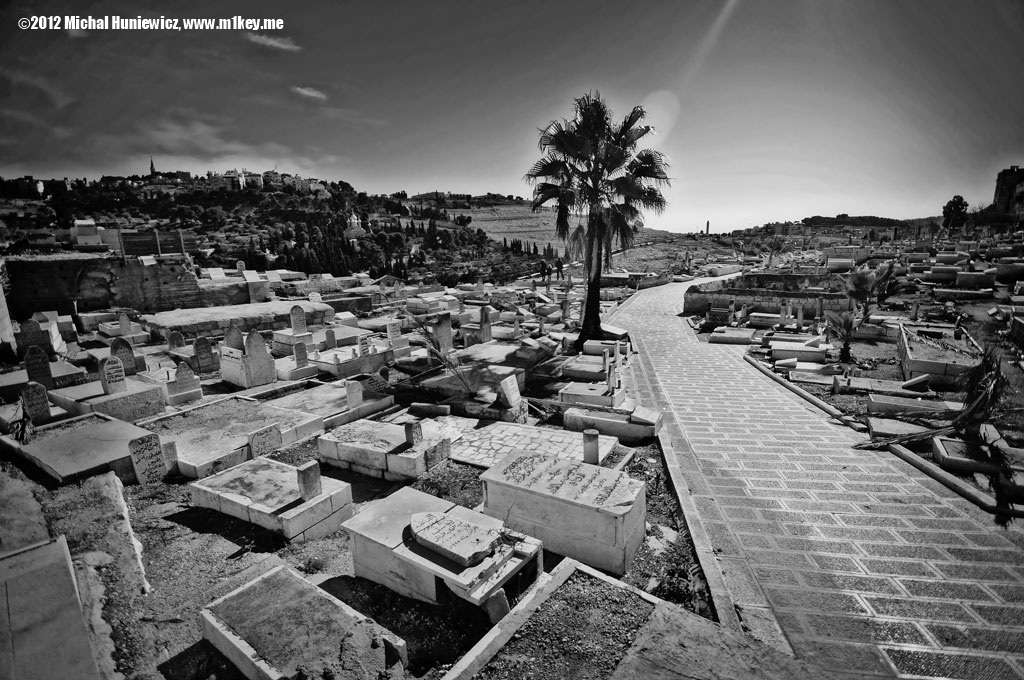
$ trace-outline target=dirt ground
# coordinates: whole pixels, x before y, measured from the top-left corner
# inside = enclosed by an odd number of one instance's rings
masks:
[[[649,618],[653,610],[653,605],[634,594],[577,571],[541,605],[537,611],[490,662],[473,677],[479,680],[595,680],[608,677],[634,641],[638,630]]]

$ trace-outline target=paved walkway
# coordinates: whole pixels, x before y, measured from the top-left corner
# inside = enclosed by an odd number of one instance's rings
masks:
[[[619,309],[610,321],[629,330],[642,356],[634,363],[633,388],[642,403],[655,404],[667,417],[662,439],[666,454],[679,468],[688,488],[679,489],[693,535],[709,539],[715,557],[703,561],[712,585],[725,583],[744,626],[756,637],[851,677],[1024,678],[1024,537],[1017,528],[1000,530],[985,513],[889,453],[850,449],[863,436],[833,422],[823,413],[744,363],[741,347],[700,343],[680,314],[686,284],[670,284],[641,292]]]

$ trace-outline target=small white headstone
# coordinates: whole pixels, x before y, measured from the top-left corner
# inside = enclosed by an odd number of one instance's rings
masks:
[[[143,485],[160,483],[167,474],[167,467],[158,434],[151,434],[129,440],[129,452],[138,482]]]
[[[100,378],[104,394],[113,394],[127,391],[127,386],[125,380],[125,373],[123,364],[119,358],[115,356],[109,356],[101,361],[99,368]]]
[[[250,434],[248,438],[252,458],[266,456],[272,453],[278,449],[283,445],[283,441],[281,433],[278,427],[274,425],[256,431]]]

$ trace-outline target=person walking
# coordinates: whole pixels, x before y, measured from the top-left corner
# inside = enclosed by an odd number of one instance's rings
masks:
[[[563,269],[564,265],[560,257],[555,260],[556,279],[561,280],[564,278],[563,273]]]
[[[547,282],[546,281],[550,275],[549,266],[545,260],[541,260],[539,266],[541,283]]]

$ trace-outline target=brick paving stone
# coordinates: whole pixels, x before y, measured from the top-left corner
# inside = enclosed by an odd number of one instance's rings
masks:
[[[989,657],[958,654],[951,654],[901,649],[883,649],[900,672],[907,675],[975,680],[981,678],[988,680],[1018,680],[1019,676],[1010,665],[1001,659]]]
[[[697,516],[686,520],[712,529],[700,529],[724,550],[703,565],[711,581],[725,564],[729,569],[719,585],[734,590],[738,600],[756,601],[758,585],[770,607],[738,607],[758,636],[771,627],[763,617],[772,614],[798,657],[822,663],[838,677],[913,675],[917,677],[1024,677],[1024,611],[1024,535],[1018,526],[1000,530],[985,513],[887,451],[861,451],[850,448],[864,436],[831,421],[829,417],[745,363],[743,347],[702,343],[680,317],[686,284],[670,284],[638,292],[616,311],[610,322],[628,329],[639,353],[626,382],[644,404],[655,404],[666,416],[661,442],[684,476],[682,492],[690,491]]]

